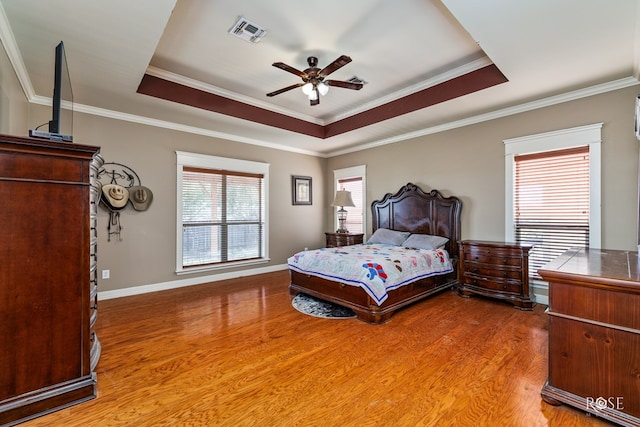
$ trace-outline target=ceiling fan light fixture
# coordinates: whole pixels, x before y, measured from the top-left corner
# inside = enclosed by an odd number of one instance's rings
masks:
[[[313,84],[309,82],[302,86],[302,91],[305,95],[310,96],[310,95],[313,91]]]
[[[330,86],[334,86],[347,89],[358,90],[362,88],[363,84],[358,82],[354,82],[334,80],[324,80],[327,76],[350,62],[351,58],[344,54],[322,69],[317,68],[317,57],[311,56],[307,58],[308,68],[302,71],[288,65],[282,62],[275,62],[271,65],[275,67],[295,75],[302,79],[303,83],[294,84],[266,94],[269,98],[296,88],[300,87],[302,92],[309,98],[311,107],[320,103],[319,97],[327,94]]]
[[[322,82],[320,82],[319,84],[318,82],[317,88],[321,96],[322,94],[323,96],[327,94],[329,89],[329,86]]]

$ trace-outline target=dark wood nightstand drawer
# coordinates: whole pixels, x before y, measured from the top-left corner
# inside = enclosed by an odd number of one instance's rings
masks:
[[[502,248],[482,246],[473,246],[467,245],[463,247],[463,255],[465,260],[484,263],[500,265],[509,265],[519,267],[522,265],[522,251],[518,247],[516,251],[515,249],[506,247]]]
[[[518,280],[503,280],[480,276],[476,276],[472,274],[465,274],[463,284],[479,287],[484,289],[517,294],[521,294],[522,290],[522,283]]]
[[[363,234],[339,233],[325,233],[326,237],[326,247],[331,248],[331,247],[348,246],[363,243]]]
[[[522,272],[520,268],[511,268],[507,267],[501,268],[493,265],[489,265],[481,263],[475,263],[467,262],[465,272],[486,277],[491,277],[503,279],[512,279],[520,281],[522,277]]]

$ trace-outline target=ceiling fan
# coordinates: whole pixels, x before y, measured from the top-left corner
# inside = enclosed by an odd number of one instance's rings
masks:
[[[283,88],[267,94],[269,98],[298,87],[302,87],[302,91],[308,96],[311,106],[319,104],[320,95],[324,95],[328,92],[328,87],[332,86],[356,90],[360,90],[363,86],[363,83],[352,82],[348,81],[325,80],[325,77],[352,61],[350,57],[342,55],[324,68],[320,70],[317,66],[318,61],[317,57],[311,56],[307,58],[308,68],[303,71],[298,70],[288,65],[281,62],[276,62],[271,65],[301,77],[303,81],[299,83]]]

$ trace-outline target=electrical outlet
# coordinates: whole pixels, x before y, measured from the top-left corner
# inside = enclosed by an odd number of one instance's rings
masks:
[[[107,270],[102,270],[102,279],[109,279],[110,277],[110,270],[106,269]]]

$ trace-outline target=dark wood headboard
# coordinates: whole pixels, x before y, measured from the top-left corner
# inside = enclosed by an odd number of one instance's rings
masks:
[[[374,201],[371,206],[372,212],[373,232],[378,228],[386,228],[401,231],[442,236],[449,239],[446,248],[452,258],[458,258],[458,242],[461,238],[461,213],[462,201],[456,197],[444,197],[437,189],[427,193],[414,184],[408,183],[395,194],[388,193],[380,200]]]

